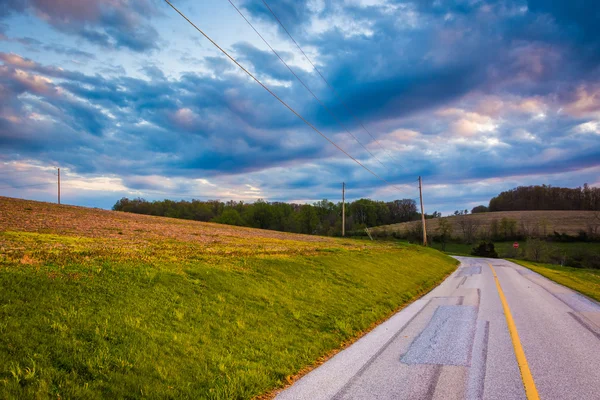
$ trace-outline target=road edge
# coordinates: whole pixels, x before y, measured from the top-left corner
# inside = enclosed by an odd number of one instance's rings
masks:
[[[441,285],[447,279],[458,270],[461,264],[460,261],[453,257],[450,257],[457,261],[454,270],[445,275],[434,285],[430,288],[418,294],[405,303],[399,306],[387,315],[376,321],[365,330],[358,333],[353,337],[343,342],[339,347],[332,350],[326,354],[318,358],[313,364],[309,365],[302,369],[296,374],[288,378],[286,384],[282,387],[276,388],[266,393],[253,397],[252,400],[273,400],[277,395],[286,390],[308,374],[336,356],[336,355],[345,350],[357,342],[376,329],[392,319],[396,315],[417,302]]]

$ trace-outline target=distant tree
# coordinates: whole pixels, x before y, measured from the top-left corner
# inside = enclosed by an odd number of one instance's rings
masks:
[[[479,213],[484,213],[489,211],[488,207],[487,207],[484,205],[481,205],[474,207],[471,211],[472,214]]]
[[[266,202],[262,199],[258,199],[255,203],[248,207],[244,215],[246,222],[249,226],[257,228],[266,229],[270,226],[272,219],[273,215],[271,211],[271,206]]]
[[[243,225],[243,221],[239,213],[236,209],[232,208],[226,208],[221,215],[213,219],[213,222],[230,225],[236,225],[238,226]]]
[[[415,223],[411,223],[409,228],[408,229],[407,233],[407,237],[410,242],[415,242],[419,243],[422,241],[423,235],[423,229],[422,224],[418,222],[413,222]]]
[[[216,214],[213,210],[213,204],[207,202],[203,202],[194,200],[185,207],[181,207],[180,209],[183,214],[183,219],[190,219],[207,222],[214,218]],[[216,211],[218,212],[218,208]]]
[[[493,240],[498,240],[502,237],[500,237],[500,233],[499,224],[497,219],[493,219],[490,224],[490,238]]]
[[[504,240],[508,240],[516,238],[517,234],[517,222],[516,220],[504,217],[500,221],[499,230],[501,235]]]
[[[373,201],[369,199],[360,199],[353,202],[349,205],[349,209],[351,214],[354,218],[354,222],[365,226],[366,227],[372,227],[377,225],[377,210],[378,206],[377,202]]]
[[[447,241],[451,238],[453,227],[451,221],[446,218],[440,218],[438,224],[437,231],[439,239],[442,245],[442,251],[445,251]]]
[[[489,207],[490,211],[544,210],[589,210],[600,211],[600,188],[592,187],[584,183],[583,187],[573,188],[575,189],[568,188],[554,187],[546,185],[538,186],[521,186],[501,193],[490,200]]]
[[[434,212],[431,216],[431,218],[440,218],[441,216],[441,212],[435,211]]]
[[[392,202],[388,202],[387,205],[389,212],[391,223],[407,222],[413,220],[417,215],[417,211],[416,202],[411,199],[403,199],[401,200],[396,200]]]
[[[589,238],[593,240],[596,239],[600,238],[600,212],[595,212],[593,217],[588,221],[588,234]]]
[[[547,258],[549,249],[548,250],[548,245],[546,242],[539,239],[528,239],[526,243],[525,255],[527,259],[537,262],[543,261]]]
[[[217,200],[202,201],[198,200],[186,201],[159,200],[150,202],[142,198],[122,198],[115,203],[112,210],[143,214],[204,221],[209,221],[290,232],[302,232],[314,234],[333,235],[341,235],[341,219],[342,207],[341,203],[335,204],[325,199],[310,205],[303,205],[279,202],[267,202],[261,199],[253,203],[236,202],[232,200],[224,202]],[[346,230],[361,230],[368,226],[370,227],[419,219],[415,201],[411,199],[396,200],[389,202],[374,201],[369,199],[361,199],[346,204]]]
[[[479,225],[479,221],[474,218],[470,217],[465,214],[458,215],[456,220],[459,227],[463,235],[463,237],[466,243],[473,243],[476,236]]]
[[[304,205],[300,207],[300,211],[297,215],[299,225],[301,233],[310,234],[314,234],[319,223],[319,219],[314,207],[308,205]]]

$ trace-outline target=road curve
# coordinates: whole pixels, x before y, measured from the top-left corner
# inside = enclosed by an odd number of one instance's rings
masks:
[[[600,304],[518,265],[504,260],[458,257],[461,266],[437,288],[398,313],[352,345],[277,395],[278,400],[359,399],[555,399],[600,400]]]

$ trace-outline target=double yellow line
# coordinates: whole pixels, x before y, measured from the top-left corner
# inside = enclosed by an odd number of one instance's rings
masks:
[[[512,341],[517,361],[520,371],[526,394],[527,400],[540,400],[539,395],[534,381],[518,334],[517,329],[504,294],[494,268],[489,262],[488,264],[492,271],[504,312]]]

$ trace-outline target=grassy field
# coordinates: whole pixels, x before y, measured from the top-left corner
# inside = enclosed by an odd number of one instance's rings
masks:
[[[559,242],[547,242],[548,249],[567,256],[571,256],[583,252],[595,252],[600,254],[600,242],[573,242],[569,243]],[[471,245],[462,243],[447,243],[445,250],[447,253],[457,255],[470,255],[471,251],[475,244]],[[513,245],[513,241],[508,242],[494,242],[495,248],[500,257],[514,257],[518,254],[514,254]],[[522,255],[527,247],[527,241],[519,241],[518,255]],[[441,251],[442,246],[441,243],[433,242],[430,246]]]
[[[470,214],[465,217],[476,222],[478,232],[489,232],[493,220],[500,222],[501,218],[506,218],[518,221],[516,229],[520,232],[537,230],[540,234],[552,235],[554,231],[570,235],[575,236],[582,230],[587,232],[590,224],[593,223],[596,227],[600,222],[594,219],[595,215],[599,212],[589,211],[516,211],[494,212]],[[372,232],[392,232],[405,233],[412,229],[415,224],[420,224],[420,221],[409,222],[382,226],[372,228]],[[430,235],[435,235],[438,227],[439,218],[427,220],[427,230]],[[458,236],[461,234],[458,222],[459,216],[443,217],[450,221],[453,227],[453,235]]]
[[[564,267],[557,265],[536,263],[519,260],[515,260],[509,260],[526,267],[558,283],[568,287],[600,302],[600,270]]]
[[[346,240],[283,233],[11,199],[0,198],[0,398],[198,398],[221,399],[251,398],[283,386],[297,373],[369,329],[403,305],[432,288],[454,269],[457,262],[434,250],[404,244]]]

